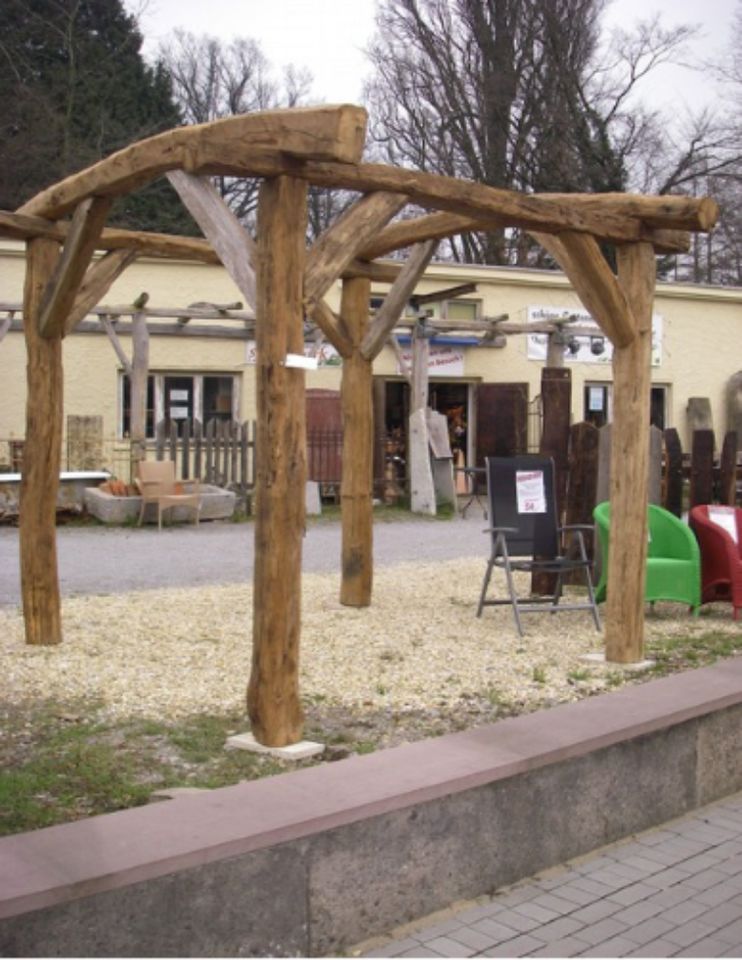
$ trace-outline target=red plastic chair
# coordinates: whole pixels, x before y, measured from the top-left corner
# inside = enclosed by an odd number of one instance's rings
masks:
[[[732,603],[734,610],[734,619],[737,620],[742,609],[742,510],[731,506],[702,505],[691,508],[689,518],[690,525],[699,541],[702,565],[702,603],[723,601]]]

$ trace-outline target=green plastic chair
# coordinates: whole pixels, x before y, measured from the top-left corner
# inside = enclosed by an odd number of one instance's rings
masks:
[[[700,553],[697,541],[691,529],[673,514],[655,504],[648,504],[649,538],[646,571],[645,600],[651,603],[662,600],[687,604],[696,616],[699,612],[701,599],[701,576]],[[606,599],[610,513],[610,502],[602,502],[595,507],[593,515],[598,530],[602,559],[601,576],[596,588],[596,602],[602,602]]]

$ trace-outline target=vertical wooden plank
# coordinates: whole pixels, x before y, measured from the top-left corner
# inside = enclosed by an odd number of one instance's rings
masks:
[[[370,297],[370,281],[365,278],[343,280],[340,316],[354,348],[351,355],[343,361],[341,396],[343,431],[341,496],[342,538],[342,574],[340,601],[344,605],[362,607],[371,604],[373,569],[373,421],[372,364],[361,355],[359,348],[368,328]]]
[[[130,428],[132,472],[136,476],[136,463],[146,458],[146,423],[147,385],[149,369],[149,335],[146,314],[137,310],[132,316],[132,356],[130,377],[131,405]]]
[[[611,460],[611,518],[605,626],[606,660],[628,664],[642,660],[644,639],[644,596],[647,541],[648,466],[649,448],[651,360],[651,321],[656,272],[653,247],[648,244],[636,243],[617,248],[618,278],[637,323],[636,337],[628,346],[615,348],[613,357],[614,397]]]
[[[177,469],[177,455],[178,433],[177,423],[175,420],[171,420],[168,441],[169,459],[175,463]]]
[[[674,428],[668,428],[664,431],[665,463],[663,485],[663,506],[677,517],[681,517],[683,510],[683,451],[678,431]]]
[[[374,437],[373,464],[373,481],[374,495],[379,498],[383,498],[386,448],[386,424],[385,420],[386,408],[386,379],[379,377],[374,377],[372,381]]]
[[[563,367],[544,367],[541,373],[541,391],[543,415],[543,424],[539,452],[553,459],[555,468],[555,483],[559,523],[563,522],[566,500],[571,404],[571,370]],[[532,593],[545,596],[553,593],[556,583],[556,575],[536,571],[532,573]]]
[[[205,469],[205,481],[208,485],[216,483],[214,463],[214,422],[212,418],[206,425],[205,438],[205,458],[206,462]]]
[[[593,525],[592,513],[597,501],[599,430],[593,423],[581,422],[572,426],[570,430],[569,465],[569,476],[566,501],[565,520],[566,524],[578,524]],[[586,533],[584,537],[586,549],[590,558],[595,556],[593,533]],[[582,577],[576,575],[573,582],[584,582]]]
[[[196,419],[194,422],[194,478],[200,480],[203,475],[202,469],[203,435],[202,422]]]
[[[26,643],[38,645],[59,644],[62,638],[56,543],[56,504],[60,470],[63,405],[62,337],[42,338],[38,331],[38,315],[44,290],[59,260],[60,252],[57,242],[39,238],[30,241],[27,245],[24,297],[24,332],[27,354],[27,382],[26,427],[20,494],[19,536],[21,587]]]
[[[166,438],[165,421],[163,419],[157,423],[156,430],[155,453],[157,461],[162,461],[164,458]]]
[[[240,468],[239,483],[241,491],[245,493],[249,487],[248,476],[248,457],[249,423],[245,420],[240,427]]]
[[[713,491],[714,445],[714,431],[709,429],[698,429],[693,432],[692,439],[690,485],[690,507],[702,504],[709,504],[714,502]]]
[[[240,430],[240,426],[238,422],[234,421],[230,421],[229,425],[230,430],[231,464],[230,475],[231,483],[233,487],[239,486],[239,478]]]
[[[183,480],[188,480],[190,476],[190,455],[191,451],[190,436],[191,423],[189,419],[183,422],[182,439],[182,456],[181,471],[180,475]]]
[[[303,354],[303,281],[305,257],[306,184],[290,177],[278,177],[261,183],[258,210],[258,255],[256,344],[257,350],[256,376],[257,424],[256,447],[257,482],[256,499],[252,668],[246,697],[253,735],[262,744],[282,747],[301,740],[303,721],[298,682],[301,600],[301,556],[305,522],[305,371],[286,365],[287,354]]]
[[[736,468],[738,445],[738,436],[736,431],[728,431],[724,438],[720,462],[719,501],[723,505],[736,506]]]

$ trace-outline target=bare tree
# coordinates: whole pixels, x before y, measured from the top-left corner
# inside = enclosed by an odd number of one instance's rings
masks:
[[[201,123],[236,114],[298,105],[307,99],[311,85],[311,77],[308,72],[290,66],[283,71],[282,83],[275,79],[271,66],[256,41],[248,38],[237,38],[226,44],[214,37],[200,36],[177,30],[172,42],[161,45],[158,56],[166,65],[172,79],[173,93],[187,123]],[[257,181],[218,176],[214,181],[221,194],[238,217],[245,222],[252,222],[257,202]]]
[[[636,105],[634,95],[637,86],[657,65],[675,57],[693,33],[687,26],[666,31],[657,19],[639,26],[634,33],[617,32],[608,39],[600,33],[605,0],[426,0],[382,0],[377,17],[377,34],[368,52],[376,72],[365,93],[372,114],[372,131],[379,154],[390,161],[473,179],[495,186],[532,191],[624,191],[630,184],[638,150],[646,138],[659,136],[659,122],[653,113]],[[450,245],[456,259],[484,262],[532,263],[538,255],[526,237],[515,231],[487,235],[473,233]]]

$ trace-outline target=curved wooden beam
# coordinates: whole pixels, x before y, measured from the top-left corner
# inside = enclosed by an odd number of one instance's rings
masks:
[[[363,108],[350,105],[341,105],[268,111],[236,116],[204,124],[174,129],[131,145],[109,156],[90,167],[63,180],[38,194],[20,207],[18,212],[57,219],[90,195],[117,195],[128,192],[171,170],[181,169],[196,174],[207,172],[203,168],[224,152],[239,157],[243,175],[249,175],[250,159],[253,155],[269,155],[353,163],[360,159],[364,146],[367,115]]]

